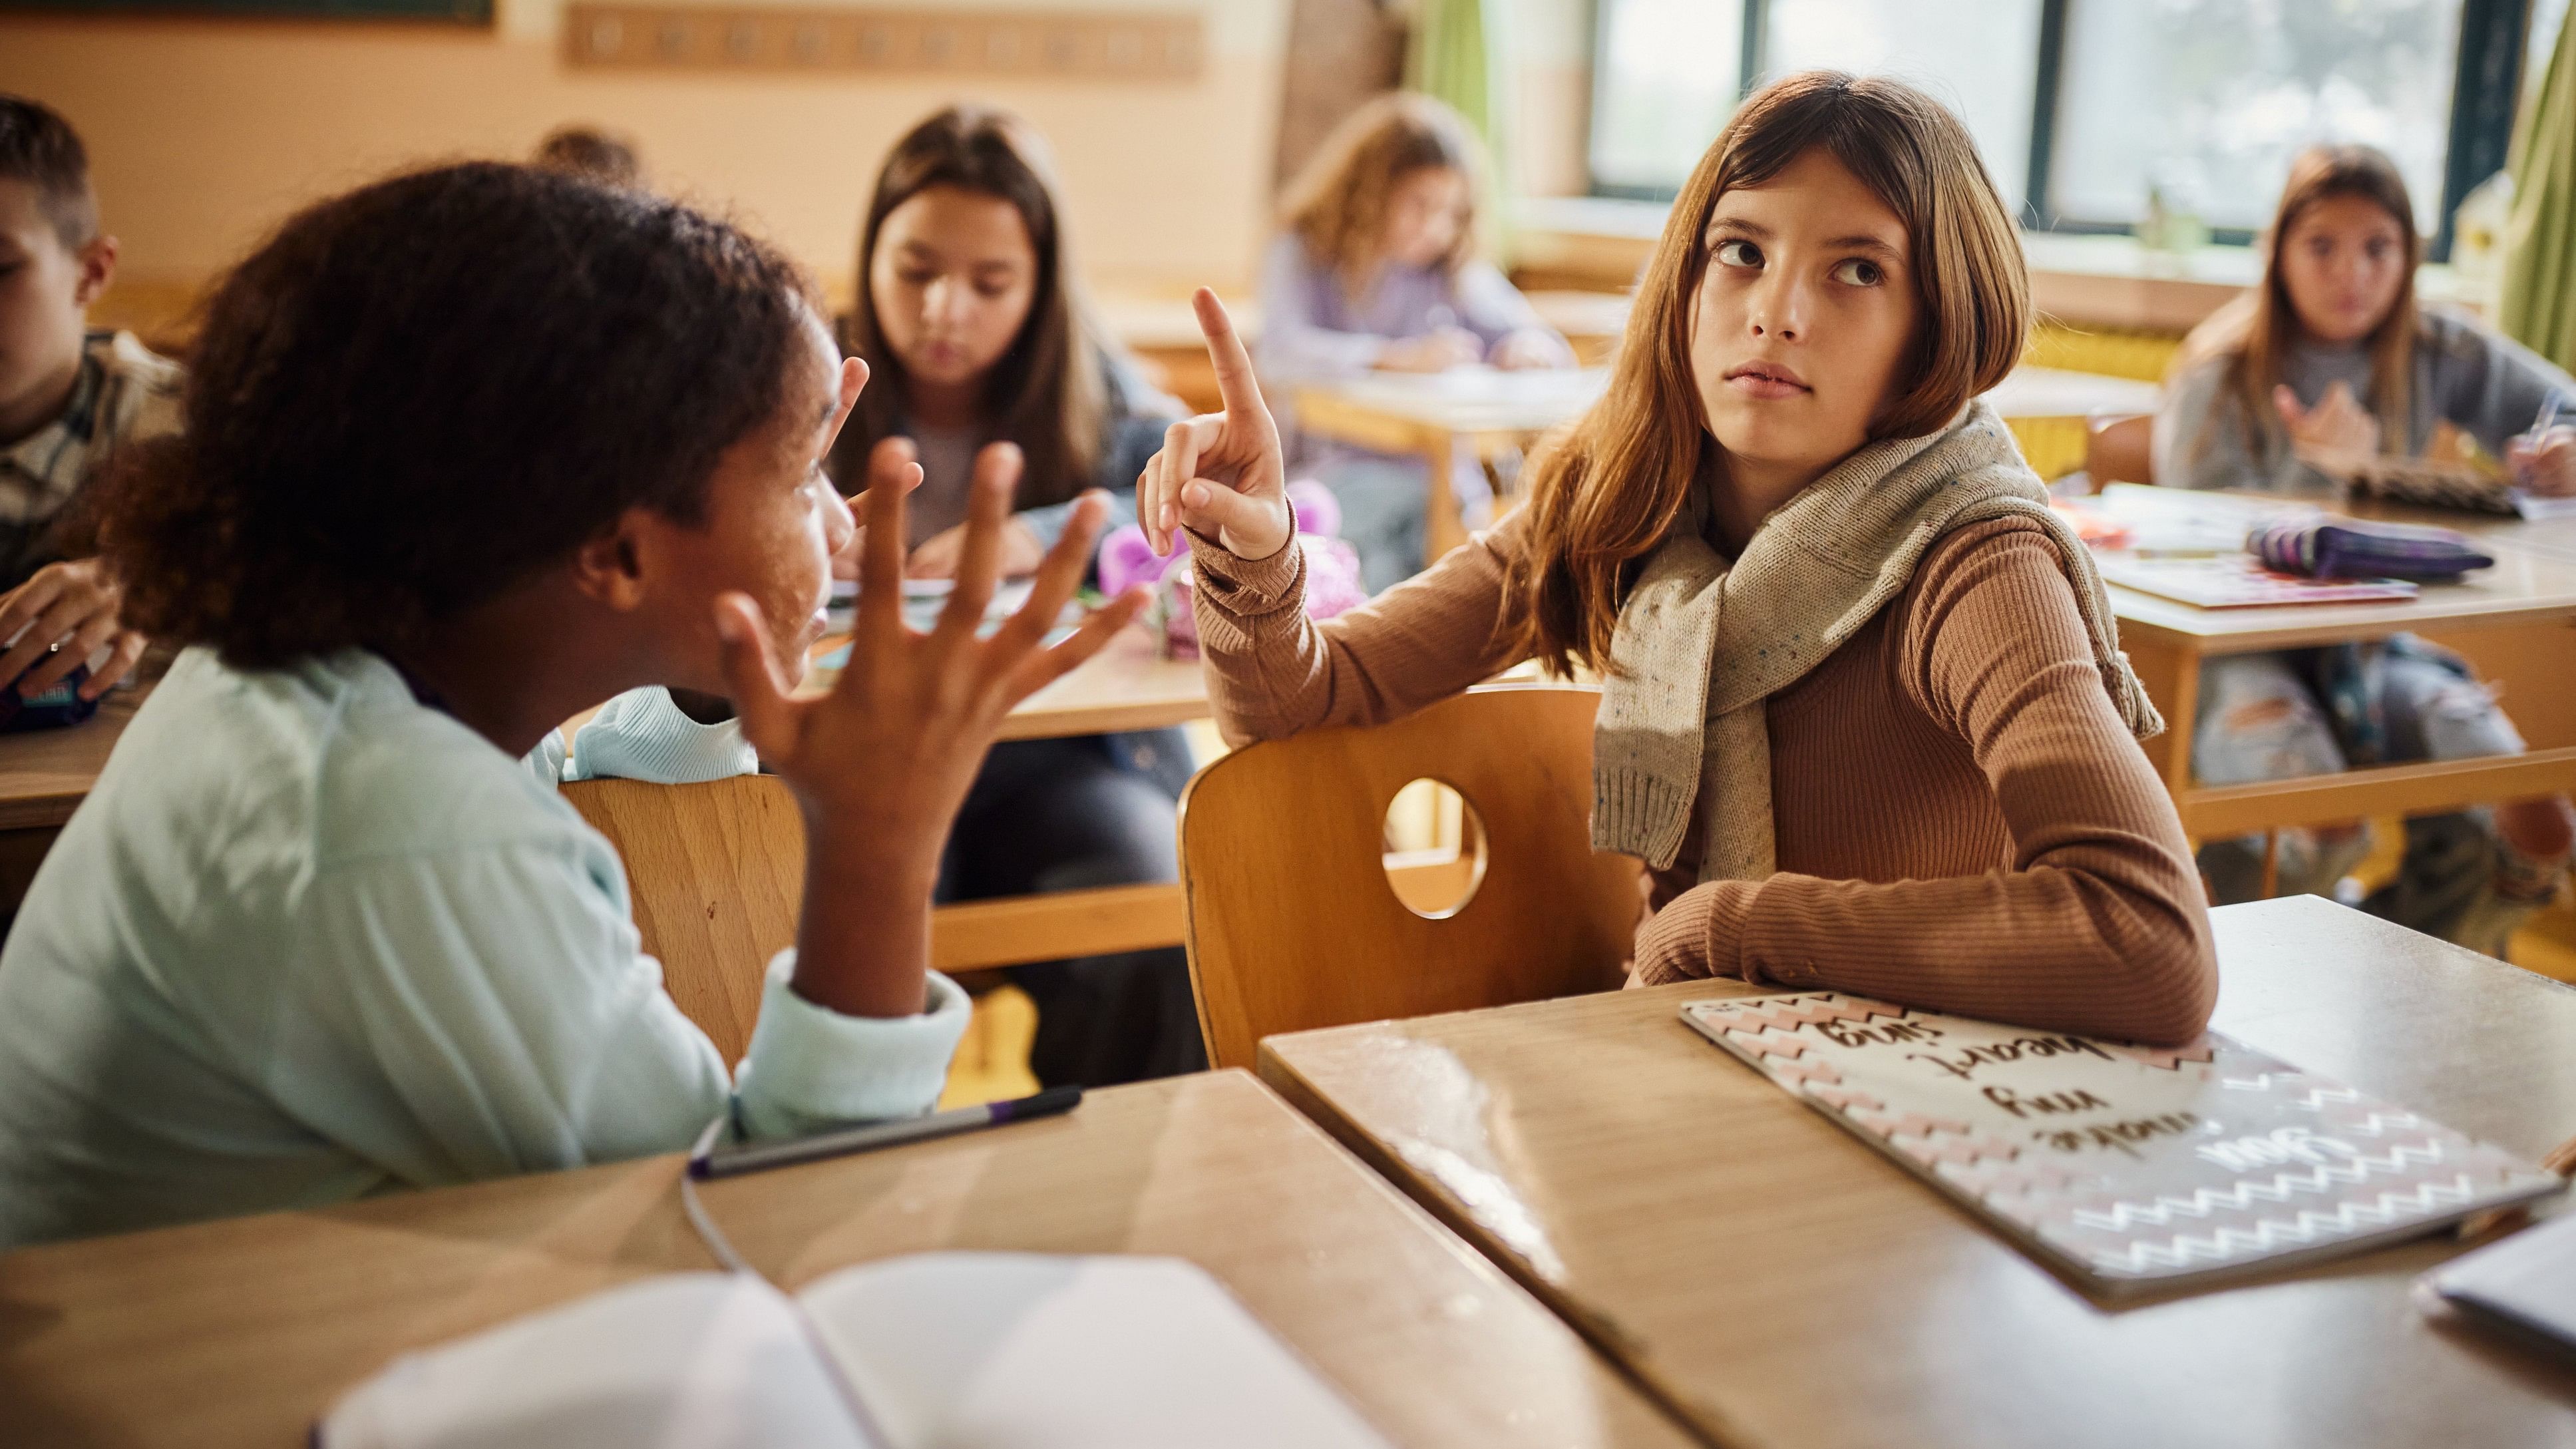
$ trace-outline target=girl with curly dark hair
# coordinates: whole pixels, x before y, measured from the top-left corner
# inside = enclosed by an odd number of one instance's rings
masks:
[[[963,994],[926,968],[929,899],[945,828],[1008,708],[1094,651],[1137,607],[1124,598],[1051,649],[1042,637],[1078,582],[1103,504],[1081,502],[1020,615],[979,641],[1019,462],[1007,447],[978,460],[953,605],[930,635],[900,619],[904,496],[920,475],[900,441],[871,457],[860,615],[852,662],[828,695],[790,697],[854,521],[822,469],[867,370],[841,358],[794,268],[737,230],[668,201],[527,168],[474,163],[397,177],[314,207],[285,224],[213,297],[186,400],[187,432],[106,501],[102,532],[137,628],[187,645],[38,874],[0,962],[0,1246],[672,1150],[727,1113],[754,1136],[926,1109],[967,1016]],[[758,1029],[737,1075],[676,1008],[638,945],[616,853],[525,762],[569,715],[646,684],[725,693],[749,740],[800,800],[809,846],[799,945],[771,963]]]

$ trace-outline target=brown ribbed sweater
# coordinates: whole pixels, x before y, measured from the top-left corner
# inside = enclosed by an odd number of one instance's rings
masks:
[[[1778,873],[1763,880],[1697,884],[1698,840],[1654,884],[1655,917],[1638,934],[1639,971],[1650,981],[1719,974],[1801,988],[1830,988],[1961,1014],[2156,1043],[2183,1042],[2204,1028],[2216,994],[2216,969],[2201,883],[2169,799],[2109,698],[2054,544],[2035,523],[2002,520],[1963,528],[1933,544],[1906,590],[1830,657],[1767,702]],[[1199,630],[1218,722],[1232,741],[1272,738],[1319,726],[1385,722],[1454,693],[1514,663],[1501,628],[1505,560],[1521,545],[1516,515],[1369,605],[1318,626],[1303,616],[1303,551],[1247,562],[1195,538]]]

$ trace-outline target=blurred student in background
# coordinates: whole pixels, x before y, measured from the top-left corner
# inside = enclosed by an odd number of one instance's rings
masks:
[[[959,105],[933,114],[900,140],[884,163],[864,216],[854,306],[841,325],[844,350],[868,362],[874,379],[845,429],[834,463],[849,477],[882,439],[909,438],[925,477],[911,501],[907,572],[916,579],[945,579],[957,570],[974,458],[994,442],[1014,443],[1027,460],[1003,543],[1003,574],[1026,574],[1061,536],[1075,499],[1087,489],[1106,490],[1119,519],[1131,518],[1136,478],[1180,408],[1153,388],[1095,319],[1074,260],[1044,141],[1015,116]],[[1173,731],[1009,742],[994,747],[958,817],[941,873],[941,899],[955,901],[1177,879],[1174,808],[1192,767],[1186,738]],[[1040,1010],[1031,1064],[1041,1082],[1098,1085],[1197,1069],[1205,1064],[1183,951],[1166,947],[1024,967],[1013,974]]]
[[[147,349],[132,333],[88,329],[85,311],[109,287],[118,257],[118,240],[102,230],[83,143],[63,116],[32,100],[0,94],[0,588],[10,591],[0,608],[0,684],[29,699],[52,688],[93,657],[100,661],[78,690],[94,700],[136,664],[145,638],[121,623],[119,583],[98,558],[84,493],[132,444],[179,427],[181,368]]]
[[[2408,191],[2390,158],[2366,146],[2313,148],[2296,159],[2273,222],[2260,241],[2265,263],[2262,284],[2203,322],[2184,343],[2154,430],[2154,477],[2168,486],[2314,492],[2327,484],[2301,457],[2340,454],[2423,456],[2444,423],[2468,435],[2535,493],[2576,494],[2576,381],[2538,355],[2458,314],[2418,308],[2413,287],[2421,250]],[[2337,772],[2350,767],[2522,753],[2524,741],[2462,658],[2410,634],[2369,643],[2226,657],[2203,666],[2193,772],[2207,784],[2233,784]],[[2576,840],[2563,796],[2410,819],[2398,877],[2363,902],[2371,912],[2500,957],[2511,931],[2554,894]],[[2282,831],[2276,867],[2283,892],[2329,894],[2370,849],[2366,823]],[[2221,904],[2259,895],[2263,839],[2252,837],[2207,844],[2200,861]],[[2555,401],[2570,421],[2541,428]]]
[[[531,156],[532,165],[613,186],[628,187],[642,184],[642,170],[639,156],[631,140],[589,125],[565,125],[546,135]]]
[[[1430,374],[1480,364],[1505,369],[1573,366],[1572,349],[1483,254],[1477,216],[1487,163],[1462,116],[1429,97],[1399,92],[1371,101],[1338,127],[1287,191],[1282,206],[1284,229],[1266,255],[1259,297],[1262,319],[1257,358],[1263,377],[1275,388],[1383,370]],[[1313,475],[1333,488],[1343,504],[1342,533],[1360,552],[1365,583],[1375,593],[1425,566],[1426,491],[1423,462],[1349,447],[1300,445],[1292,438],[1291,470]],[[1451,488],[1470,527],[1489,520],[1492,500],[1480,464],[1462,457]]]

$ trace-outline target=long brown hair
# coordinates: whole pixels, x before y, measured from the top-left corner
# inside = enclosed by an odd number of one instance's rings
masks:
[[[1395,92],[1361,106],[1332,131],[1284,192],[1281,203],[1281,223],[1300,237],[1314,261],[1352,280],[1373,261],[1385,226],[1387,201],[1403,176],[1424,169],[1452,169],[1466,181],[1466,200],[1457,238],[1441,263],[1452,272],[1472,261],[1478,251],[1479,196],[1485,183],[1482,150],[1464,118],[1446,104],[1417,93]]]
[[[1629,570],[1675,528],[1712,446],[1689,354],[1692,308],[1710,257],[1706,228],[1718,198],[1729,189],[1762,185],[1813,148],[1824,147],[1906,224],[1920,312],[1908,382],[1875,427],[1875,439],[1921,437],[1947,426],[1969,399],[2001,382],[2025,349],[2030,312],[2026,268],[2015,227],[1960,120],[1923,92],[1895,80],[1813,70],[1780,78],[1746,99],[1702,158],[1674,203],[1630,315],[1609,388],[1585,416],[1535,457],[1526,546],[1507,577],[1507,609],[1522,648],[1560,673],[1573,661],[1605,666]]]
[[[840,328],[843,349],[868,361],[873,375],[833,451],[834,474],[847,485],[864,476],[866,456],[878,441],[901,430],[909,408],[905,369],[883,340],[869,278],[883,222],[901,204],[931,187],[950,186],[998,198],[1014,206],[1026,228],[1037,263],[1029,316],[987,377],[982,402],[996,437],[1016,443],[1026,456],[1016,507],[1029,508],[1067,501],[1091,486],[1103,452],[1110,387],[1102,362],[1108,347],[1072,264],[1044,144],[1025,123],[1003,111],[961,104],[936,112],[899,140],[883,165],[864,222],[856,263],[857,295]]]
[[[2260,439],[2279,441],[2284,433],[2271,397],[2301,325],[2280,264],[2282,250],[2298,218],[2311,206],[2335,197],[2356,197],[2379,205],[2397,222],[2404,243],[2403,278],[2393,305],[2366,339],[2372,367],[2367,404],[2380,419],[2383,451],[2405,451],[2412,348],[2421,325],[2415,298],[2415,276],[2422,254],[2407,186],[2393,161],[2377,149],[2362,145],[2312,146],[2293,161],[2275,217],[2257,242],[2264,269],[2261,285],[2226,305],[2193,330],[2175,359],[2177,372],[2222,355],[2233,358],[2230,378],[2251,429]]]

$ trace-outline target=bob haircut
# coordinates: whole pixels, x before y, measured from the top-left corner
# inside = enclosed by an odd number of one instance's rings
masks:
[[[1414,92],[1387,93],[1359,108],[1332,131],[1285,191],[1281,206],[1283,224],[1298,235],[1315,261],[1349,277],[1371,264],[1386,223],[1386,204],[1402,177],[1424,169],[1454,170],[1466,180],[1466,204],[1456,240],[1440,264],[1453,273],[1478,255],[1479,197],[1486,183],[1483,151],[1463,117],[1444,103]]]
[[[1617,614],[1635,565],[1683,518],[1689,492],[1715,457],[1689,355],[1692,314],[1712,250],[1705,232],[1718,198],[1732,188],[1761,186],[1817,147],[1832,155],[1905,222],[1917,292],[1916,343],[1903,383],[1872,429],[1872,440],[1926,436],[1952,423],[1968,400],[2001,382],[2025,350],[2030,314],[2026,268],[2016,228],[1961,121],[1923,92],[1898,81],[1814,70],[1777,79],[1746,99],[1694,169],[1676,201],[1641,284],[1606,393],[1580,420],[1543,446],[1535,458],[1527,544],[1506,579],[1507,610],[1528,653],[1561,674],[1574,662],[1606,668]]]
[[[106,479],[100,540],[125,589],[125,621],[147,634],[216,647],[233,666],[262,669],[346,647],[406,650],[447,620],[562,560],[638,506],[696,525],[720,455],[778,419],[786,368],[815,316],[803,276],[781,256],[733,227],[670,201],[533,167],[469,162],[385,179],[300,212],[228,275],[211,298],[184,388],[184,433],[141,446],[136,467]]]
[[[1028,317],[987,378],[982,402],[998,437],[1018,444],[1026,459],[1014,507],[1024,509],[1066,502],[1093,484],[1106,444],[1112,385],[1104,365],[1110,345],[1094,316],[1070,255],[1050,163],[1039,136],[1008,112],[957,104],[931,115],[898,141],[884,163],[865,217],[857,258],[855,300],[841,327],[843,348],[868,362],[873,374],[833,451],[834,472],[845,479],[863,477],[867,455],[880,440],[903,431],[910,388],[900,360],[886,346],[869,279],[885,219],[898,207],[924,191],[944,185],[1003,200],[1018,212],[1035,256],[1035,284]]]
[[[2376,204],[2396,222],[2404,247],[2402,281],[2391,307],[2365,340],[2371,363],[2368,404],[2380,419],[2383,451],[2403,452],[2406,446],[2412,349],[2421,327],[2414,286],[2422,249],[2407,186],[2393,161],[2378,149],[2360,145],[2314,146],[2294,158],[2275,216],[2256,242],[2263,265],[2263,284],[2212,315],[2193,331],[2177,355],[2176,372],[2219,356],[2233,357],[2229,378],[2254,440],[2284,445],[2287,438],[2272,400],[2288,352],[2301,326],[2279,261],[2301,215],[2315,204],[2338,197],[2354,197]]]

